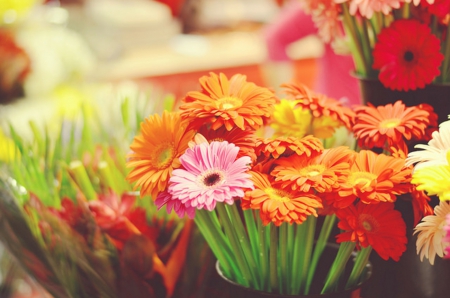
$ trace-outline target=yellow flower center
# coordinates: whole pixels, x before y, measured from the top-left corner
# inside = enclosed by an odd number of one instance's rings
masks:
[[[156,147],[152,153],[153,159],[153,166],[159,169],[168,167],[172,162],[174,158],[175,154],[175,151],[173,147],[173,144],[164,143],[157,147]]]
[[[350,177],[350,181],[353,186],[357,186],[357,185],[362,188],[365,188],[370,186],[372,181],[376,180],[377,176],[371,173],[367,172],[354,172],[356,173],[352,173]]]
[[[280,190],[272,188],[267,188],[266,190],[265,188],[265,193],[268,195],[271,200],[273,200],[281,202],[286,202],[290,201],[289,195],[287,192]]]
[[[386,119],[381,122],[380,125],[381,128],[393,128],[399,126],[399,124],[402,122],[399,119],[395,118],[391,119]]]
[[[227,97],[220,98],[218,101],[218,108],[222,110],[228,110],[241,107],[243,102],[242,101],[241,99],[234,97],[227,96]]]
[[[359,217],[359,222],[361,227],[365,230],[369,232],[375,232],[377,229],[378,231],[378,223],[374,217],[372,215],[368,214],[361,214]]]
[[[314,177],[320,175],[324,172],[325,168],[325,166],[321,165],[310,165],[300,170],[300,174],[305,177]]]

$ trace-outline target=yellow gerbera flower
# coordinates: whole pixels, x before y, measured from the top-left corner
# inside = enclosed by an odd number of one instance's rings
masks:
[[[309,110],[303,109],[300,107],[296,107],[299,101],[293,100],[282,99],[279,103],[275,105],[275,108],[273,116],[273,121],[270,126],[274,129],[274,137],[283,136],[291,136],[295,137],[300,138],[304,137],[310,130],[312,116]]]
[[[436,195],[442,200],[450,200],[450,183],[449,185],[450,177],[450,150],[447,154],[447,165],[437,165],[425,167],[420,168],[415,170],[413,174],[411,183],[416,184],[418,190],[422,190],[426,191],[428,195]]]

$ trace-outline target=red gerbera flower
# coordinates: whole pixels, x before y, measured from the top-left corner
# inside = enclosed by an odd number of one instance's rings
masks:
[[[421,5],[428,8],[429,13],[430,13],[437,16],[438,18],[442,19],[446,17],[450,12],[450,1],[448,0],[434,0],[432,4],[431,4],[426,1],[422,1]]]
[[[417,88],[423,88],[432,82],[434,78],[440,74],[439,67],[444,58],[440,51],[440,42],[438,38],[431,33],[431,29],[418,21],[409,19],[401,19],[393,22],[390,27],[383,29],[378,36],[378,40],[374,48],[373,53],[374,61],[373,68],[380,70],[379,78],[385,87],[396,90],[414,90]]]
[[[383,203],[372,205],[368,205],[363,203],[359,203],[355,206],[351,205],[347,208],[337,210],[336,214],[340,221],[338,226],[343,232],[337,236],[337,243],[349,241],[356,243],[357,247],[368,247],[369,245],[386,261],[389,257],[398,262],[400,257],[406,249],[407,238],[406,237],[406,225],[399,211],[394,210],[394,204],[388,203]]]

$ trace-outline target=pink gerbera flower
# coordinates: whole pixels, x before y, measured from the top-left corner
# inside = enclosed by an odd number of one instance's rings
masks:
[[[195,215],[195,208],[190,206],[187,206],[184,204],[179,200],[173,199],[171,195],[167,192],[163,192],[159,193],[157,199],[155,200],[155,204],[159,210],[165,205],[166,205],[166,209],[168,214],[170,214],[172,210],[181,218],[183,218],[186,214],[189,218],[193,219]]]
[[[374,12],[381,12],[387,15],[391,12],[393,8],[396,9],[400,8],[401,3],[405,0],[335,0],[336,3],[340,3],[349,2],[350,14],[355,15],[359,12],[363,16],[369,19],[373,16]]]
[[[253,189],[253,185],[247,172],[251,161],[250,157],[244,156],[236,159],[240,148],[226,141],[220,142],[215,141],[210,143],[201,143],[186,151],[180,158],[183,168],[174,170],[170,179],[168,192],[173,198],[160,198],[167,203],[173,200],[179,200],[188,214],[191,212],[190,208],[213,210],[218,202],[223,202],[230,205],[234,203],[234,198],[243,198],[245,190]],[[174,207],[175,211],[182,210],[180,206],[175,203],[171,203]]]
[[[402,90],[406,91],[424,87],[432,82],[440,73],[439,67],[444,57],[440,52],[440,42],[438,38],[431,33],[431,29],[427,26],[415,20],[405,19],[401,19],[393,22],[390,27],[383,29],[378,36],[378,41],[375,46],[373,52],[374,61],[373,68],[380,70],[379,78],[385,87],[396,90]]]

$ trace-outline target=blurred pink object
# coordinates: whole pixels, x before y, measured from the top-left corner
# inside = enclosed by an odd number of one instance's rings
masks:
[[[288,45],[296,41],[309,35],[316,34],[318,31],[313,22],[310,15],[305,14],[302,9],[299,1],[294,0],[289,2],[284,6],[275,20],[265,28],[263,32],[267,47],[269,60],[277,62],[289,61],[290,59],[286,53],[286,49]],[[358,80],[350,75],[355,67],[351,56],[336,55],[329,44],[325,44],[324,49],[324,54],[317,60],[318,74],[313,90],[333,98],[346,101],[348,105],[359,104],[361,103]]]

